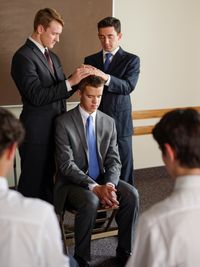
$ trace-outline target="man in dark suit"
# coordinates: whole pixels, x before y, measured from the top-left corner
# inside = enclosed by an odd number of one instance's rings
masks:
[[[62,17],[54,9],[46,8],[37,12],[34,22],[34,31],[23,46],[17,50],[12,59],[11,74],[14,81],[18,89],[22,99],[23,107],[20,119],[25,127],[26,133],[25,141],[19,149],[21,160],[21,173],[19,181],[18,190],[24,195],[28,197],[35,197],[43,199],[51,203],[53,202],[53,178],[55,169],[54,156],[54,140],[53,123],[56,116],[66,111],[66,99],[75,92],[71,87],[76,84],[87,75],[87,69],[78,68],[67,81],[63,72],[59,58],[53,52],[49,51],[59,41],[59,37],[62,31],[64,24]]]
[[[114,120],[109,116],[97,110],[101,100],[103,90],[104,82],[102,78],[97,76],[91,75],[82,80],[79,85],[78,93],[80,97],[80,105],[60,116],[56,120],[55,141],[56,139],[56,157],[58,169],[58,179],[55,186],[55,193],[54,197],[55,205],[55,209],[58,214],[66,206],[77,210],[75,221],[75,257],[81,267],[87,266],[90,259],[90,246],[92,229],[95,221],[97,208],[100,204],[104,207],[119,207],[116,217],[116,221],[119,229],[118,236],[117,258],[121,266],[123,266],[132,252],[133,237],[138,214],[138,194],[136,189],[131,185],[123,181],[119,180],[121,165],[118,150],[116,129]],[[91,138],[87,140],[88,128],[88,118],[93,118],[92,130],[95,134],[94,140],[95,153],[91,154]],[[97,163],[94,174],[91,169],[95,157],[97,157]]]
[[[104,89],[101,104],[99,108],[100,110],[114,118],[116,124],[119,152],[122,164],[121,174],[120,178],[125,181],[133,184],[134,180],[133,167],[132,144],[132,136],[133,128],[131,115],[132,111],[130,95],[134,89],[138,80],[140,64],[139,57],[123,50],[119,45],[120,40],[122,36],[121,29],[121,25],[119,20],[113,17],[106,17],[98,23],[98,36],[103,50],[95,54],[89,56],[85,58],[84,63],[91,65],[97,69],[95,74],[103,78],[106,83]]]

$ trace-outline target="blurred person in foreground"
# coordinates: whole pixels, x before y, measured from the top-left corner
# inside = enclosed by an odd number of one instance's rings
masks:
[[[134,253],[125,267],[156,267],[167,266],[199,267],[200,261],[200,255],[199,251],[200,243],[200,229],[199,225],[200,219],[200,116],[199,112],[193,109],[181,109],[171,111],[163,116],[163,118],[156,125],[153,130],[153,137],[157,142],[162,153],[162,157],[169,174],[175,182],[174,190],[171,195],[142,214],[139,220],[136,232],[136,238],[134,246]]]
[[[8,111],[0,107],[0,227],[1,231],[0,240],[0,266],[5,267],[11,267],[15,266],[26,267],[67,267],[71,266],[76,267],[77,265],[75,260],[64,255],[62,249],[61,235],[56,215],[55,214],[52,205],[38,199],[27,198],[23,196],[18,192],[9,189],[6,177],[13,166],[13,161],[17,146],[22,142],[24,135],[24,130],[20,122]]]

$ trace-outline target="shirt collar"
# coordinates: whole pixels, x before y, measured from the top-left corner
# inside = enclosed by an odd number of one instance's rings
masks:
[[[187,175],[183,176],[180,176],[176,178],[175,185],[175,189],[186,188],[186,189],[190,187],[200,187],[200,175]]]
[[[29,40],[33,42],[44,55],[45,49],[40,43],[36,41],[31,37],[29,37]]]
[[[0,177],[0,195],[3,191],[4,192],[8,191],[8,183],[6,178],[1,176]]]
[[[103,56],[105,59],[105,54],[110,53],[111,53],[113,57],[118,51],[120,47],[117,47],[116,49],[111,52],[110,52],[103,50]]]
[[[94,121],[96,117],[96,111],[90,114],[87,112],[79,105],[79,110],[81,115],[85,122],[89,116],[92,116]]]

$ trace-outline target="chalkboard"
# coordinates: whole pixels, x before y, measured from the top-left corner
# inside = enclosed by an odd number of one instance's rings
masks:
[[[12,57],[14,53],[20,46],[24,44],[26,40],[31,34],[33,30],[33,22],[35,14],[38,10],[46,7],[55,8],[62,16],[65,22],[65,24],[62,35],[60,37],[60,43],[56,45],[53,51],[59,55],[66,76],[70,75],[76,67],[82,63],[85,56],[100,50],[99,42],[97,36],[97,22],[104,17],[112,15],[112,0],[64,0],[48,0],[48,6],[41,0],[34,1],[20,0],[14,1],[0,0],[0,22],[0,76],[0,105],[16,105],[21,104],[20,96],[10,74],[10,69]],[[69,101],[74,101],[77,96],[72,96]]]

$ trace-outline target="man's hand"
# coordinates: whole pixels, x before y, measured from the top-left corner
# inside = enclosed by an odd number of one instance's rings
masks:
[[[114,187],[109,184],[105,184],[107,185],[97,185],[93,188],[93,192],[99,197],[101,203],[104,208],[117,208],[119,205],[119,203],[117,199],[116,191],[117,191]]]
[[[109,76],[107,74],[100,70],[90,65],[83,65],[87,68],[90,68],[90,74],[93,75],[101,77],[105,82],[108,80]]]
[[[71,87],[77,84],[84,78],[92,74],[94,67],[87,65],[80,65],[82,66],[78,67],[68,79],[68,81]]]

